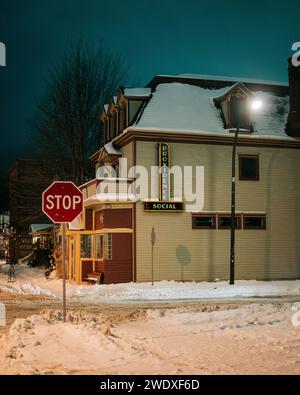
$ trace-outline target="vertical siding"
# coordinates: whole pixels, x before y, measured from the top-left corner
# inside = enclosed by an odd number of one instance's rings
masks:
[[[133,143],[130,143],[125,146],[121,148],[122,156],[123,158],[127,158],[127,163],[128,169],[133,166],[134,162],[133,151]]]
[[[238,147],[237,153],[258,154],[260,159],[260,181],[237,181],[236,201],[237,211],[261,211],[267,214],[267,230],[236,230],[236,278],[241,279],[287,279],[300,277],[300,215],[299,211],[300,193],[300,156],[298,150],[277,148]],[[185,280],[203,280],[228,279],[230,234],[230,230],[192,230],[191,213],[147,213],[143,211],[143,205],[140,201],[137,205],[136,229],[137,249],[137,281],[149,281],[151,277],[151,251],[150,236],[152,227],[155,227],[157,234],[155,249],[154,266],[155,279],[181,279],[181,267],[176,256],[176,251],[184,246],[190,256],[190,263],[185,266],[183,272]],[[187,144],[171,143],[171,165],[188,166],[203,165],[205,169],[204,211],[230,211],[231,165],[231,147],[218,145]],[[156,164],[155,142],[137,142],[137,164],[149,167]]]

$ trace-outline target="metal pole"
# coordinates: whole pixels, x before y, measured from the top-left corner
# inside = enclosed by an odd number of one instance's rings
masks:
[[[235,181],[236,183],[235,176],[236,151],[239,128],[237,128],[235,132],[234,141],[232,149],[232,172],[231,195],[231,232],[230,255],[230,279],[229,284],[233,286],[235,279]]]
[[[66,246],[65,239],[65,225],[63,222],[62,227],[62,268],[63,286],[63,321],[66,322],[66,276],[65,257],[65,244]]]
[[[152,250],[151,263],[152,279],[152,287],[154,284],[154,256],[153,258],[154,254],[154,245],[152,242]]]
[[[153,228],[152,227],[151,236],[151,247],[152,245],[151,254],[151,270],[152,286],[154,285],[154,247],[156,239],[155,229]]]

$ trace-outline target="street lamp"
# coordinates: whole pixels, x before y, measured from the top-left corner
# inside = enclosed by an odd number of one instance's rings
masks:
[[[232,170],[231,193],[231,227],[230,250],[230,275],[229,284],[234,286],[235,276],[235,219],[235,213],[236,209],[235,200],[235,186],[236,182],[235,177],[236,157],[236,153],[237,143],[240,127],[238,126],[235,131],[234,139],[233,143],[232,152]],[[262,102],[256,99],[250,102],[250,108],[254,111],[258,111],[262,106]]]

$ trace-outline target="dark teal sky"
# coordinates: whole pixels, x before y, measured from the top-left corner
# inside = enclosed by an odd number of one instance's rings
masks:
[[[71,39],[83,37],[92,42],[103,41],[104,45],[122,56],[129,66],[129,80],[144,86],[155,74],[195,73],[223,75],[287,81],[287,58],[292,55],[291,46],[294,41],[300,41],[300,2],[295,0],[278,1],[264,0],[254,1],[218,0],[211,1],[201,0],[127,0],[120,1],[84,0],[0,0],[0,41],[5,43],[7,50],[7,68],[0,67],[0,130],[1,138],[0,163],[1,169],[7,168],[16,158],[25,154],[29,148],[26,136],[28,129],[27,121],[34,111],[36,101],[43,88],[43,82],[50,66],[60,60]]]

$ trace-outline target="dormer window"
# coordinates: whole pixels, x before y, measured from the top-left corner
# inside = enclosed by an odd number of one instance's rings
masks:
[[[224,122],[225,129],[236,128],[251,130],[251,125],[249,117],[249,105],[248,107],[249,100],[253,94],[243,83],[238,83],[228,88],[221,96],[214,99],[217,106],[221,109]]]
[[[122,108],[119,108],[118,115],[118,133],[120,133],[121,132],[123,127],[122,112]]]
[[[112,115],[109,115],[109,140],[112,140],[114,137],[113,132],[114,134],[114,119]]]
[[[118,113],[116,109],[113,114],[114,123],[113,136],[114,137],[116,137],[118,133]]]
[[[244,96],[240,95],[232,95],[230,104],[229,108],[231,111],[231,123],[230,127],[234,128],[249,129],[249,120],[248,111],[247,100]]]
[[[123,123],[122,127],[124,130],[127,126],[127,106],[125,103],[124,106],[122,108],[122,117]]]
[[[104,127],[104,141],[105,143],[108,142],[109,138],[109,122],[107,118],[106,117],[103,121]]]

